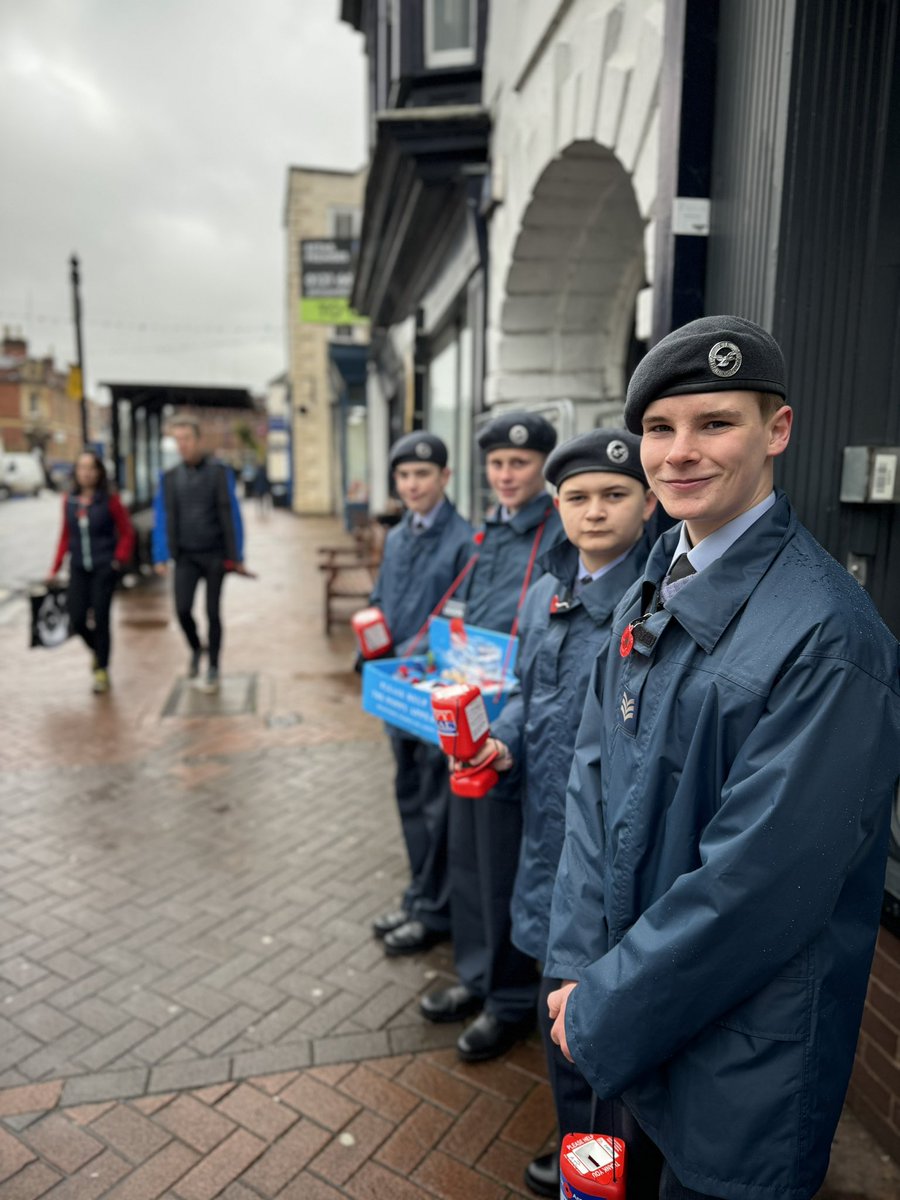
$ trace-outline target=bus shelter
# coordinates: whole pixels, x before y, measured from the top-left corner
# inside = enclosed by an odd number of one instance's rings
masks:
[[[101,384],[109,391],[111,404],[111,436],[109,456],[115,482],[131,514],[138,536],[138,561],[143,564],[149,563],[149,539],[152,528],[152,503],[160,471],[173,464],[163,459],[163,436],[166,423],[175,412],[187,411],[201,419],[205,410],[246,410],[249,421],[257,411],[252,395],[247,389],[235,387],[175,385],[115,382]]]

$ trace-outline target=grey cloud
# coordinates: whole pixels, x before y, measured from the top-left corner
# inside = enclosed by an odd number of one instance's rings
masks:
[[[281,218],[286,169],[291,162],[356,170],[365,156],[364,69],[359,37],[337,21],[337,1],[261,0],[251,5],[235,0],[117,0],[32,0],[28,5],[0,6],[0,138],[4,151],[4,187],[0,192],[0,320],[31,314],[24,327],[36,351],[52,346],[63,360],[74,352],[70,323],[50,324],[46,316],[69,314],[67,256],[77,249],[83,269],[87,359],[90,380],[125,377],[239,383],[257,387],[283,367],[283,236]],[[150,334],[91,326],[99,319],[172,326]],[[272,330],[257,337],[188,331],[199,325]]]

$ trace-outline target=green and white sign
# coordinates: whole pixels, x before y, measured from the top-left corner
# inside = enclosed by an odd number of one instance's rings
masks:
[[[332,325],[367,324],[369,319],[359,314],[350,306],[349,297],[352,290],[354,273],[354,242],[350,239],[308,239],[300,241],[300,273],[301,279],[300,318],[302,322]]]

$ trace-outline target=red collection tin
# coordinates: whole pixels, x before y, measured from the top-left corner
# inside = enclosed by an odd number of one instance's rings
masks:
[[[560,1200],[593,1200],[599,1196],[609,1200],[625,1200],[625,1143],[620,1139],[598,1134],[566,1134],[563,1139],[560,1150]]]
[[[354,614],[351,619],[351,627],[357,639],[361,656],[365,661],[387,656],[393,649],[392,637],[383,613],[379,608],[369,607]]]

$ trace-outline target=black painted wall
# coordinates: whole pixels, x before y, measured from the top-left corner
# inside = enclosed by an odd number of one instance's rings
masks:
[[[846,566],[849,553],[862,557],[867,586],[889,626],[900,636],[900,505],[843,505],[839,498],[843,446],[900,444],[900,0],[722,0],[713,169],[713,214],[705,311],[736,311],[770,327],[785,349],[797,430],[778,475],[812,533]]]

